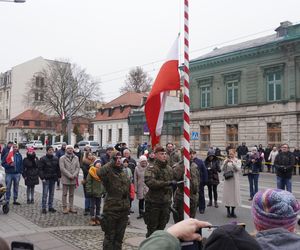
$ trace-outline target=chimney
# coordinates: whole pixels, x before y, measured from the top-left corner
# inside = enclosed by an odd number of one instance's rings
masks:
[[[285,22],[281,22],[279,27],[274,30],[277,32],[277,37],[283,37],[288,35],[288,27],[293,25],[292,24],[290,21],[283,21]]]

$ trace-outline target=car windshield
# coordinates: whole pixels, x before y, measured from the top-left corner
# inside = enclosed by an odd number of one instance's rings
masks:
[[[90,145],[93,146],[99,146],[99,143],[95,142],[90,142]]]

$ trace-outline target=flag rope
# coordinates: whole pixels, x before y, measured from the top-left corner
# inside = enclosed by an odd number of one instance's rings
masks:
[[[184,147],[184,165],[185,169],[184,184],[184,219],[190,218],[190,152],[190,110],[189,87],[189,25],[189,0],[184,0],[184,68],[184,125],[184,139],[183,143]]]

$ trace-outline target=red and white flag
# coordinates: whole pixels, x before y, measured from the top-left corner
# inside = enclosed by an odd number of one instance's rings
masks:
[[[11,146],[8,154],[6,158],[6,163],[9,165],[14,162],[14,155],[13,146]]]
[[[63,111],[62,115],[61,119],[62,118],[63,121],[65,118],[65,113]]]
[[[178,46],[178,42],[179,38],[178,36],[169,53],[165,62],[162,66],[156,78],[146,102],[145,107],[145,113],[148,126],[151,138],[152,148],[159,143],[161,132],[162,131],[164,114],[166,99],[168,95],[170,90],[180,90],[180,78],[178,69],[179,63]]]

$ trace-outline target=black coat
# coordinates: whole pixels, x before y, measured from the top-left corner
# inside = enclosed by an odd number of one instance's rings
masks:
[[[295,163],[295,159],[294,155],[290,152],[285,152],[287,153],[281,152],[276,156],[274,164],[276,169],[276,173],[278,177],[290,179],[292,176],[293,166],[294,168]]]
[[[57,181],[59,177],[60,179],[61,177],[61,173],[60,171],[58,158],[56,156],[52,156],[46,155],[40,159],[38,163],[39,171],[39,175],[42,180],[53,180]]]
[[[208,179],[207,184],[210,185],[218,185],[219,183],[219,177],[218,173],[222,172],[221,171],[219,160],[214,156],[213,160],[211,161],[208,160],[209,156],[208,156],[204,162],[207,170],[208,175]]]
[[[22,175],[25,180],[25,185],[27,186],[31,186],[38,185],[39,183],[38,164],[38,160],[35,155],[33,155],[31,156],[27,154],[27,157],[23,159],[23,171]]]

